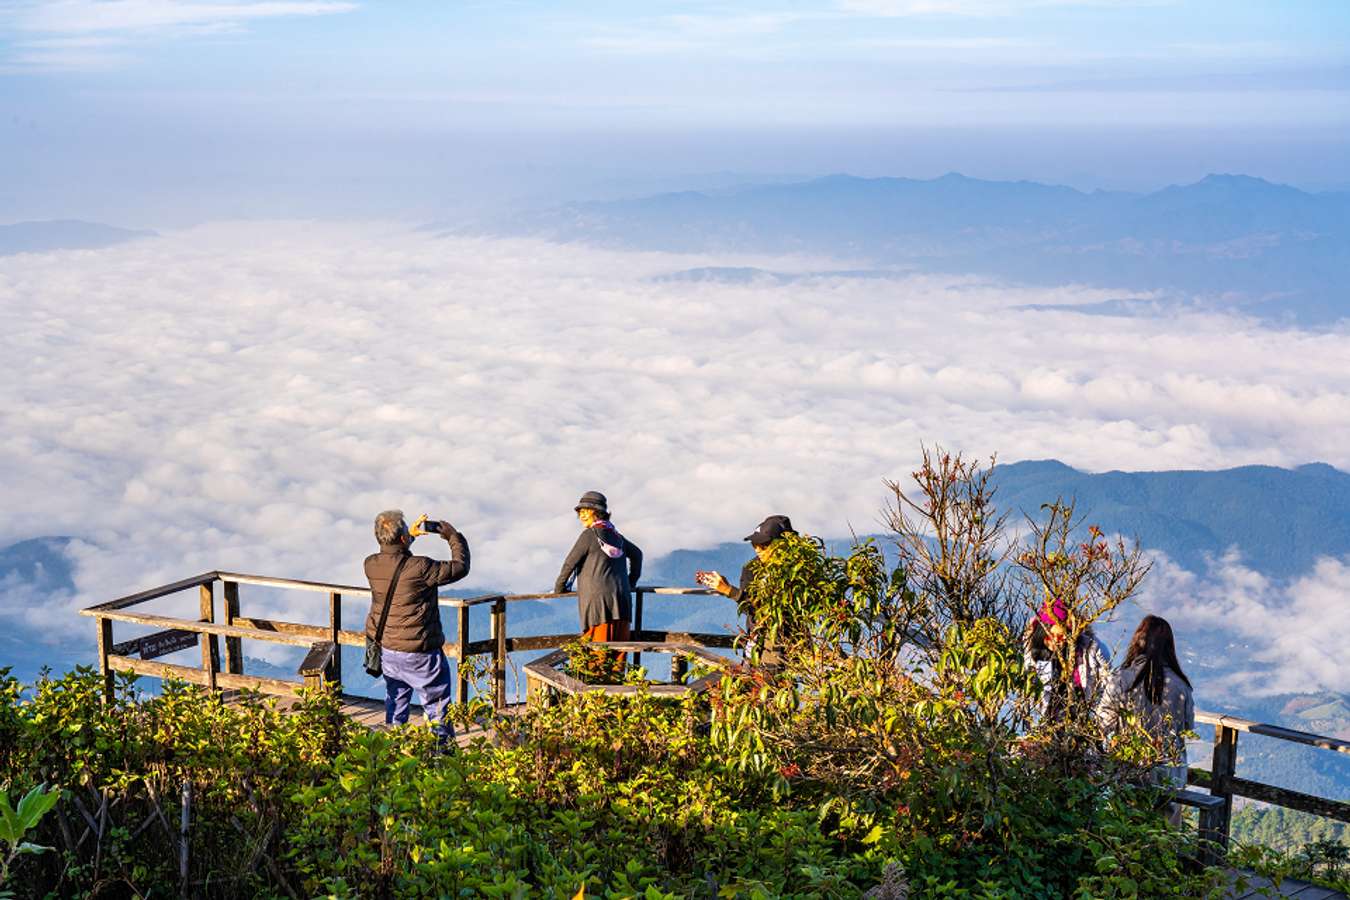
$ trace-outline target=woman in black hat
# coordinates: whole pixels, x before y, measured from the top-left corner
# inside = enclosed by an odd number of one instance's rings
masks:
[[[575,578],[582,635],[594,641],[628,641],[630,634],[632,589],[640,577],[643,557],[641,550],[617,531],[611,522],[605,495],[588,490],[574,507],[583,529],[565,560],[553,590],[559,593],[567,591],[570,582]]]

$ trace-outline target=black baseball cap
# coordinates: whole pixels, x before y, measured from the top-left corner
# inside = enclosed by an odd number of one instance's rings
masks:
[[[768,545],[785,533],[796,533],[789,518],[783,515],[771,515],[761,522],[755,531],[744,539],[755,545]]]

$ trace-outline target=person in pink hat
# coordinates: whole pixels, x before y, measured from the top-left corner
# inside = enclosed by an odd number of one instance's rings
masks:
[[[1072,631],[1072,613],[1063,598],[1047,598],[1023,635],[1026,664],[1037,671],[1043,686],[1038,711],[1042,723],[1062,720],[1070,705],[1086,704],[1086,708],[1096,711],[1106,682],[1111,676],[1110,651],[1089,626],[1083,627],[1069,652],[1065,653],[1065,645]],[[1066,660],[1072,674],[1065,675]]]

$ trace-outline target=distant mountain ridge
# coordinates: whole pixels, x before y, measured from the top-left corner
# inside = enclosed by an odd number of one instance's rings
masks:
[[[1073,499],[1092,522],[1110,532],[1139,536],[1144,546],[1161,550],[1188,569],[1203,572],[1206,558],[1218,557],[1231,547],[1238,549],[1247,565],[1269,576],[1286,579],[1306,572],[1319,557],[1350,555],[1350,475],[1324,463],[1313,463],[1290,469],[1267,466],[1248,466],[1216,471],[1177,471],[1084,473],[1052,459],[999,465],[993,470],[1001,508],[1036,515],[1041,504],[1060,497]]]
[[[0,256],[29,252],[47,252],[66,249],[98,249],[141,238],[156,236],[155,232],[129,229],[78,220],[52,220],[48,221],[29,221],[0,226]]]
[[[1160,550],[1187,569],[1203,573],[1208,559],[1217,558],[1233,547],[1248,566],[1274,579],[1292,578],[1307,572],[1319,557],[1350,555],[1350,474],[1323,463],[1312,463],[1289,469],[1267,466],[1248,466],[1212,471],[1195,470],[1088,473],[1052,459],[999,464],[993,470],[997,506],[1010,514],[1009,526],[1023,525],[1025,513],[1037,517],[1041,504],[1061,498],[1074,500],[1087,519],[1109,533],[1138,536],[1144,548]],[[678,550],[651,563],[647,569],[650,577],[685,585],[697,568],[739,569],[751,552],[744,542],[730,542],[705,550]]]
[[[1350,277],[1350,193],[1311,193],[1244,175],[1210,175],[1193,184],[1169,186],[1153,193],[1090,192],[1026,181],[985,181],[953,173],[931,180],[833,175],[805,182],[756,186],[714,193],[687,191],[622,201],[572,204],[503,221],[491,230],[612,246],[685,252],[752,252],[829,254],[881,266],[906,265],[929,271],[995,276],[1028,284],[1082,283],[1140,291],[1158,291],[1271,318],[1326,324],[1350,316],[1343,286]]]

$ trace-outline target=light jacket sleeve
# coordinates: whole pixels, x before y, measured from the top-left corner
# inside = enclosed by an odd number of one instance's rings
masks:
[[[1079,647],[1075,661],[1075,674],[1081,681],[1082,687],[1086,694],[1094,703],[1101,697],[1106,685],[1106,681],[1112,674],[1108,653],[1103,642],[1092,633],[1081,635]]]
[[[1121,680],[1120,674],[1116,672],[1108,672],[1104,677],[1104,681],[1095,710],[1095,716],[1103,731],[1108,735],[1113,734],[1119,729],[1122,703],[1124,699],[1120,684]]]
[[[553,589],[555,593],[561,593],[567,591],[569,582],[573,579],[582,563],[589,548],[587,541],[592,538],[589,532],[584,530],[579,536],[564,562],[556,581]]]

